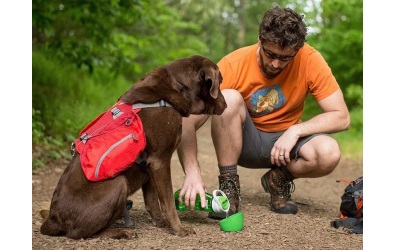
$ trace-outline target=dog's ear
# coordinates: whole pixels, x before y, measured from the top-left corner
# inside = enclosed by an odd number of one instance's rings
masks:
[[[222,76],[218,68],[216,68],[209,66],[207,66],[203,68],[202,73],[202,77],[207,84],[208,87],[209,85],[210,94],[213,99],[217,99],[219,92],[218,93],[220,84],[222,81]]]
[[[226,102],[220,90],[220,85],[222,81],[222,76],[217,65],[209,59],[198,55],[196,55],[179,60],[167,67],[170,72],[180,72],[179,74],[174,73],[173,76],[181,86],[180,94],[187,95],[187,99],[191,104],[190,114],[221,114],[226,107]]]

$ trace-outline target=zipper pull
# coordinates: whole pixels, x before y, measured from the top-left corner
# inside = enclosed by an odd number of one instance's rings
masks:
[[[133,123],[132,122],[131,118],[128,118],[125,122],[126,127],[127,126],[129,126]]]

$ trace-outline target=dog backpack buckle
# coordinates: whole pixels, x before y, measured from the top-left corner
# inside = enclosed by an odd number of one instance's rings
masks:
[[[71,145],[70,150],[71,156],[74,156],[76,152],[75,143],[76,142],[72,142]]]

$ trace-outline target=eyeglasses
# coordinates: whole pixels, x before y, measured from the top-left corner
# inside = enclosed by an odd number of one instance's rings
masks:
[[[287,62],[293,59],[293,58],[297,53],[297,52],[293,55],[292,56],[288,56],[278,55],[267,49],[262,46],[261,47],[265,55],[269,58],[273,60],[277,59],[283,62]]]

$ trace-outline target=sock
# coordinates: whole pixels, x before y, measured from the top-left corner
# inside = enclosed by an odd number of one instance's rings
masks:
[[[226,166],[222,166],[218,164],[220,175],[221,175],[229,173],[232,175],[237,175],[237,164]]]

